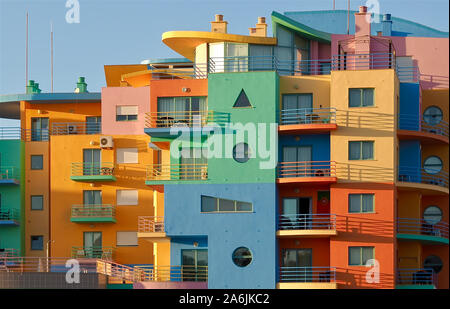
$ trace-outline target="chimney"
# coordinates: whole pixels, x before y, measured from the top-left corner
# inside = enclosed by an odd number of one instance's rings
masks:
[[[227,22],[223,20],[223,15],[217,14],[215,16],[215,21],[211,22],[211,32],[222,33],[227,33]]]
[[[371,26],[370,21],[371,15],[372,14],[367,12],[367,7],[365,6],[360,6],[359,8],[359,12],[355,14],[355,37],[362,36],[370,36],[371,34]]]
[[[250,36],[267,37],[267,26],[265,17],[258,17],[258,21],[255,28],[249,28]]]
[[[85,77],[79,77],[78,80],[77,84],[77,88],[75,89],[75,93],[87,93],[87,84],[85,82]]]
[[[39,93],[42,91],[39,88],[39,83],[35,83],[34,80],[30,80],[29,79],[28,84],[26,87],[26,92],[27,94],[34,93]]]
[[[385,14],[383,15],[382,26],[382,30],[383,36],[391,36],[392,34],[392,23],[391,14]]]

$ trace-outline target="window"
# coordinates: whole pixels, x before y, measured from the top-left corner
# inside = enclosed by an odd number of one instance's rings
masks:
[[[100,190],[84,190],[83,193],[83,204],[86,205],[101,205],[102,203],[102,191]]]
[[[31,236],[31,250],[43,250],[43,236]]]
[[[425,221],[425,222],[431,225],[434,225],[438,223],[442,220],[442,215],[443,217],[442,211],[439,207],[435,206],[429,206],[424,210],[423,217]]]
[[[349,265],[352,266],[366,266],[368,260],[373,259],[374,259],[374,251],[375,251],[374,247],[349,247]]]
[[[442,260],[437,256],[433,255],[429,256],[424,260],[424,268],[427,269],[431,269],[435,272],[433,273],[438,273],[442,270],[443,264]]]
[[[134,121],[138,119],[138,106],[116,106],[116,121]]]
[[[118,246],[138,246],[138,241],[137,232],[117,232],[116,237],[117,237],[116,244]]]
[[[349,160],[373,160],[374,158],[374,142],[372,141],[349,141]]]
[[[288,125],[289,124],[308,124],[313,123],[314,118],[313,113],[313,93],[307,93],[305,94],[289,94],[283,95],[282,100],[282,109],[281,116],[282,124]]]
[[[349,107],[363,107],[374,106],[374,89],[372,88],[350,88],[349,91]]]
[[[373,213],[374,211],[374,194],[349,194],[349,200],[348,198],[349,208],[349,213]]]
[[[117,151],[116,155],[116,159],[117,163],[126,163],[131,164],[138,163],[138,149],[136,148],[118,148]]]
[[[443,118],[443,114],[442,110],[438,107],[434,106],[430,106],[424,111],[423,118],[426,123],[430,125],[435,125],[439,124],[442,120]]]
[[[248,144],[246,143],[237,143],[233,149],[233,157],[236,162],[240,163],[244,163],[248,161],[251,155],[250,149]]]
[[[442,169],[443,165],[442,161],[439,157],[435,156],[429,156],[424,162],[424,169],[426,173],[431,174],[438,174]]]
[[[117,205],[123,206],[124,205],[138,205],[138,190],[117,190],[116,193],[116,200]]]
[[[249,265],[252,261],[252,254],[250,250],[248,248],[244,247],[240,247],[236,249],[235,249],[232,255],[232,259],[235,265],[239,267],[245,267]]]
[[[206,196],[201,196],[201,212],[253,212],[253,207],[252,203],[218,198]]]
[[[43,168],[43,155],[31,155],[31,169],[34,170],[42,170]]]
[[[48,141],[49,133],[49,129],[48,131],[49,125],[49,118],[41,117],[37,117],[35,118],[31,118],[31,141]]]
[[[87,116],[86,119],[86,134],[100,134],[101,132],[101,117],[99,116]]]
[[[43,210],[43,195],[32,195],[31,198],[31,210]]]

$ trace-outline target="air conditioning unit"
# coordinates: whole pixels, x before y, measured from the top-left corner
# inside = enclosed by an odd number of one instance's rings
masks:
[[[100,138],[100,144],[101,148],[113,148],[113,140],[112,136],[103,136],[101,137]]]
[[[67,130],[68,134],[77,134],[77,126],[73,125],[67,125]]]

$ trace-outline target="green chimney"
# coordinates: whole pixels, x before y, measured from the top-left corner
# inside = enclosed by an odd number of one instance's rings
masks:
[[[26,87],[26,92],[27,94],[34,93],[39,93],[42,91],[39,88],[39,83],[35,83],[34,80],[30,80],[29,79],[28,84]]]
[[[75,92],[80,93],[87,93],[87,84],[85,82],[85,77],[79,77],[78,80],[77,85],[77,89],[76,87]]]

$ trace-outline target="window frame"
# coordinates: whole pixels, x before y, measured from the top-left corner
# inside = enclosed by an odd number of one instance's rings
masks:
[[[348,266],[357,266],[370,267],[363,263],[363,249],[366,248],[372,248],[372,255],[371,259],[375,259],[375,246],[349,246],[348,249]],[[358,248],[360,252],[359,253],[360,259],[359,264],[351,264],[351,255],[350,253],[351,249],[355,249]]]
[[[137,236],[138,231],[116,231],[116,247],[138,247],[139,245],[139,238]],[[126,245],[120,244],[118,244],[118,233],[135,233],[136,235],[136,244],[131,245],[127,244]]]
[[[30,250],[35,251],[43,251],[44,249],[44,236],[42,235],[30,235]],[[40,237],[42,240],[42,245],[41,249],[37,249],[33,248],[33,237]]]
[[[248,202],[221,198],[210,196],[205,195],[201,195],[201,204],[200,213],[204,214],[217,213],[253,213],[254,211],[254,207],[252,202]],[[211,198],[215,199],[216,209],[215,211],[203,211],[203,197],[207,198]],[[219,208],[220,204],[220,200],[226,201],[229,202],[233,202],[235,211],[221,211]],[[238,206],[238,203],[243,203],[250,204],[251,206],[251,210],[239,211],[237,210]]]
[[[44,162],[43,158],[44,159],[43,155],[30,155],[30,170],[43,170],[44,168]],[[33,168],[33,157],[40,157],[41,159],[41,168]]]
[[[348,160],[351,161],[368,161],[375,160],[375,141],[373,140],[365,140],[361,141],[357,140],[359,141],[348,141]],[[353,159],[349,156],[351,156],[351,143],[360,143],[359,152],[359,158],[357,159]],[[371,158],[368,158],[364,159],[363,156],[363,144],[366,143],[371,143],[372,145],[372,153]]]
[[[137,105],[116,105],[116,118],[116,122],[125,122],[134,121],[138,121],[139,110],[139,106]],[[127,115],[118,114],[118,110],[117,109],[120,107],[136,107],[136,114],[125,114]],[[134,119],[129,119],[132,118]],[[134,118],[135,116],[135,120]]]
[[[348,213],[353,214],[371,214],[375,213],[375,194],[373,193],[352,193],[348,194]],[[351,211],[350,202],[350,196],[360,196],[360,207],[359,211]],[[363,211],[363,197],[365,196],[372,196],[372,210],[370,211]]]
[[[42,195],[30,195],[30,210],[33,211],[43,211],[44,209],[44,196]],[[42,200],[41,207],[40,209],[34,209],[33,206],[33,197],[41,197]]]
[[[356,87],[354,88],[348,88],[348,108],[359,108],[374,107],[376,106],[375,101],[375,88],[373,87]],[[350,94],[352,90],[360,90],[360,101],[358,106],[352,106],[351,103],[351,96]],[[365,95],[364,94],[365,90],[372,90],[372,105],[364,105],[365,100],[364,99]]]

